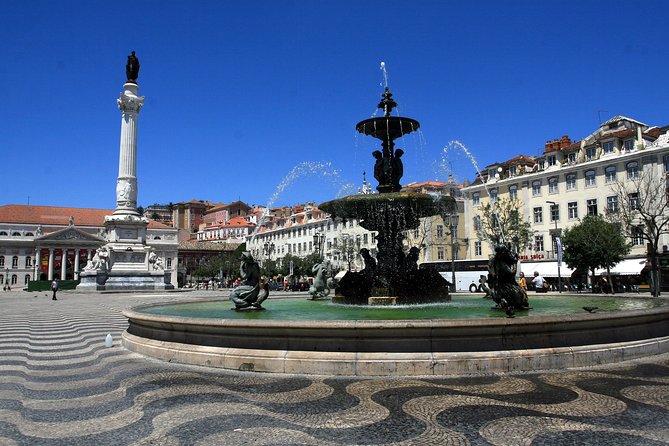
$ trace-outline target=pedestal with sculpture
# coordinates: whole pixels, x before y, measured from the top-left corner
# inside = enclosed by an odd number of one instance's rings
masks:
[[[136,173],[137,151],[137,126],[138,116],[144,102],[144,96],[138,96],[139,86],[137,82],[139,70],[139,61],[133,50],[126,66],[126,75],[127,79],[117,103],[122,115],[118,175],[116,187],[116,208],[112,215],[105,217],[105,236],[108,243],[95,254],[100,259],[104,256],[104,261],[94,261],[81,272],[81,282],[77,289],[86,290],[158,290],[174,288],[165,269],[164,262],[147,243],[147,235],[148,219],[140,215],[137,209],[137,178]]]

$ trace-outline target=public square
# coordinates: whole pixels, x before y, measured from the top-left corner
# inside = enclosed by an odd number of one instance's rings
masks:
[[[383,445],[478,445],[669,444],[669,358],[667,354],[612,366],[546,373],[443,378],[342,378],[238,372],[163,362],[129,352],[120,345],[120,335],[128,325],[120,310],[137,304],[219,298],[227,300],[228,290],[153,294],[86,294],[63,291],[54,302],[49,293],[3,292],[0,332],[0,445],[147,444],[153,445],[244,445]],[[105,347],[106,334],[113,334],[113,347]]]

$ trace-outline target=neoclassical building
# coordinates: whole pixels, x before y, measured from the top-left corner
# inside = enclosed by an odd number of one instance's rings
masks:
[[[520,257],[523,262],[555,263],[556,253],[555,237],[587,215],[604,213],[615,210],[618,205],[617,199],[612,187],[615,182],[637,176],[641,169],[656,169],[662,176],[669,171],[669,127],[653,127],[624,116],[617,116],[604,123],[589,136],[574,142],[567,136],[546,142],[543,155],[536,157],[520,155],[510,160],[489,165],[470,186],[463,188],[465,196],[464,218],[467,223],[465,237],[470,243],[468,250],[472,259],[486,259],[491,252],[488,243],[478,240],[475,231],[479,223],[479,209],[481,205],[504,197],[521,200],[523,217],[531,223],[534,233],[532,243]],[[644,241],[633,237],[630,258],[644,259],[646,255]],[[644,263],[636,262],[637,274],[641,271]],[[669,245],[669,240],[666,236],[660,245]]]
[[[1,285],[24,286],[31,280],[50,280],[57,278],[64,280],[77,280],[81,271],[97,249],[106,243],[104,223],[105,216],[113,214],[113,210],[46,206],[10,205],[0,206],[0,281]],[[166,271],[172,272],[172,283],[177,284],[177,230],[156,221],[150,220],[147,231],[147,244],[155,250],[156,254],[164,259]]]

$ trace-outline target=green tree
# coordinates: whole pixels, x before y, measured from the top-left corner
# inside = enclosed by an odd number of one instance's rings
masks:
[[[660,173],[655,165],[649,164],[644,166],[642,170],[617,181],[612,188],[617,197],[617,206],[609,210],[608,216],[610,220],[620,223],[623,231],[631,240],[640,240],[646,243],[648,248],[647,252],[651,265],[651,291],[654,296],[659,296],[661,287],[658,255],[662,236],[669,233],[669,192],[664,172]]]
[[[610,222],[598,215],[585,217],[577,224],[566,230],[562,239],[564,248],[563,259],[570,268],[591,271],[593,277],[596,268],[605,268],[610,277],[610,269],[624,258],[631,248],[621,231],[621,224]]]
[[[475,224],[475,228],[478,239],[482,241],[488,240],[492,245],[496,245],[500,243],[511,243],[517,251],[523,250],[529,243],[533,233],[530,222],[524,220],[520,210],[522,203],[518,200],[512,200],[505,198],[500,198],[494,203],[487,203],[479,207],[479,219]]]

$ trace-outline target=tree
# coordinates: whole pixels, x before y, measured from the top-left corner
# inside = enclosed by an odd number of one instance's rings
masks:
[[[354,263],[360,252],[360,241],[359,236],[355,237],[350,235],[342,234],[335,241],[334,249],[338,252],[342,260],[347,263],[348,271],[351,271],[352,264]]]
[[[656,166],[649,164],[641,171],[628,171],[626,179],[615,182],[612,188],[617,197],[617,206],[609,211],[608,216],[613,221],[619,222],[625,234],[631,239],[643,240],[646,244],[651,265],[651,291],[654,296],[659,296],[661,288],[658,255],[661,237],[669,232],[669,203],[667,181],[664,175],[660,174]]]
[[[563,259],[570,268],[591,271],[593,277],[596,268],[606,268],[610,284],[610,268],[619,263],[630,250],[631,246],[626,240],[622,233],[620,224],[607,221],[600,215],[585,216],[578,224],[566,229],[562,239],[564,250]]]
[[[529,243],[533,233],[530,222],[524,220],[520,210],[522,203],[518,200],[512,200],[505,198],[500,198],[494,203],[487,203],[479,207],[480,215],[477,223],[475,221],[475,229],[478,239],[482,241],[487,240],[493,245],[501,243],[511,243],[515,249],[519,251],[525,248]]]

